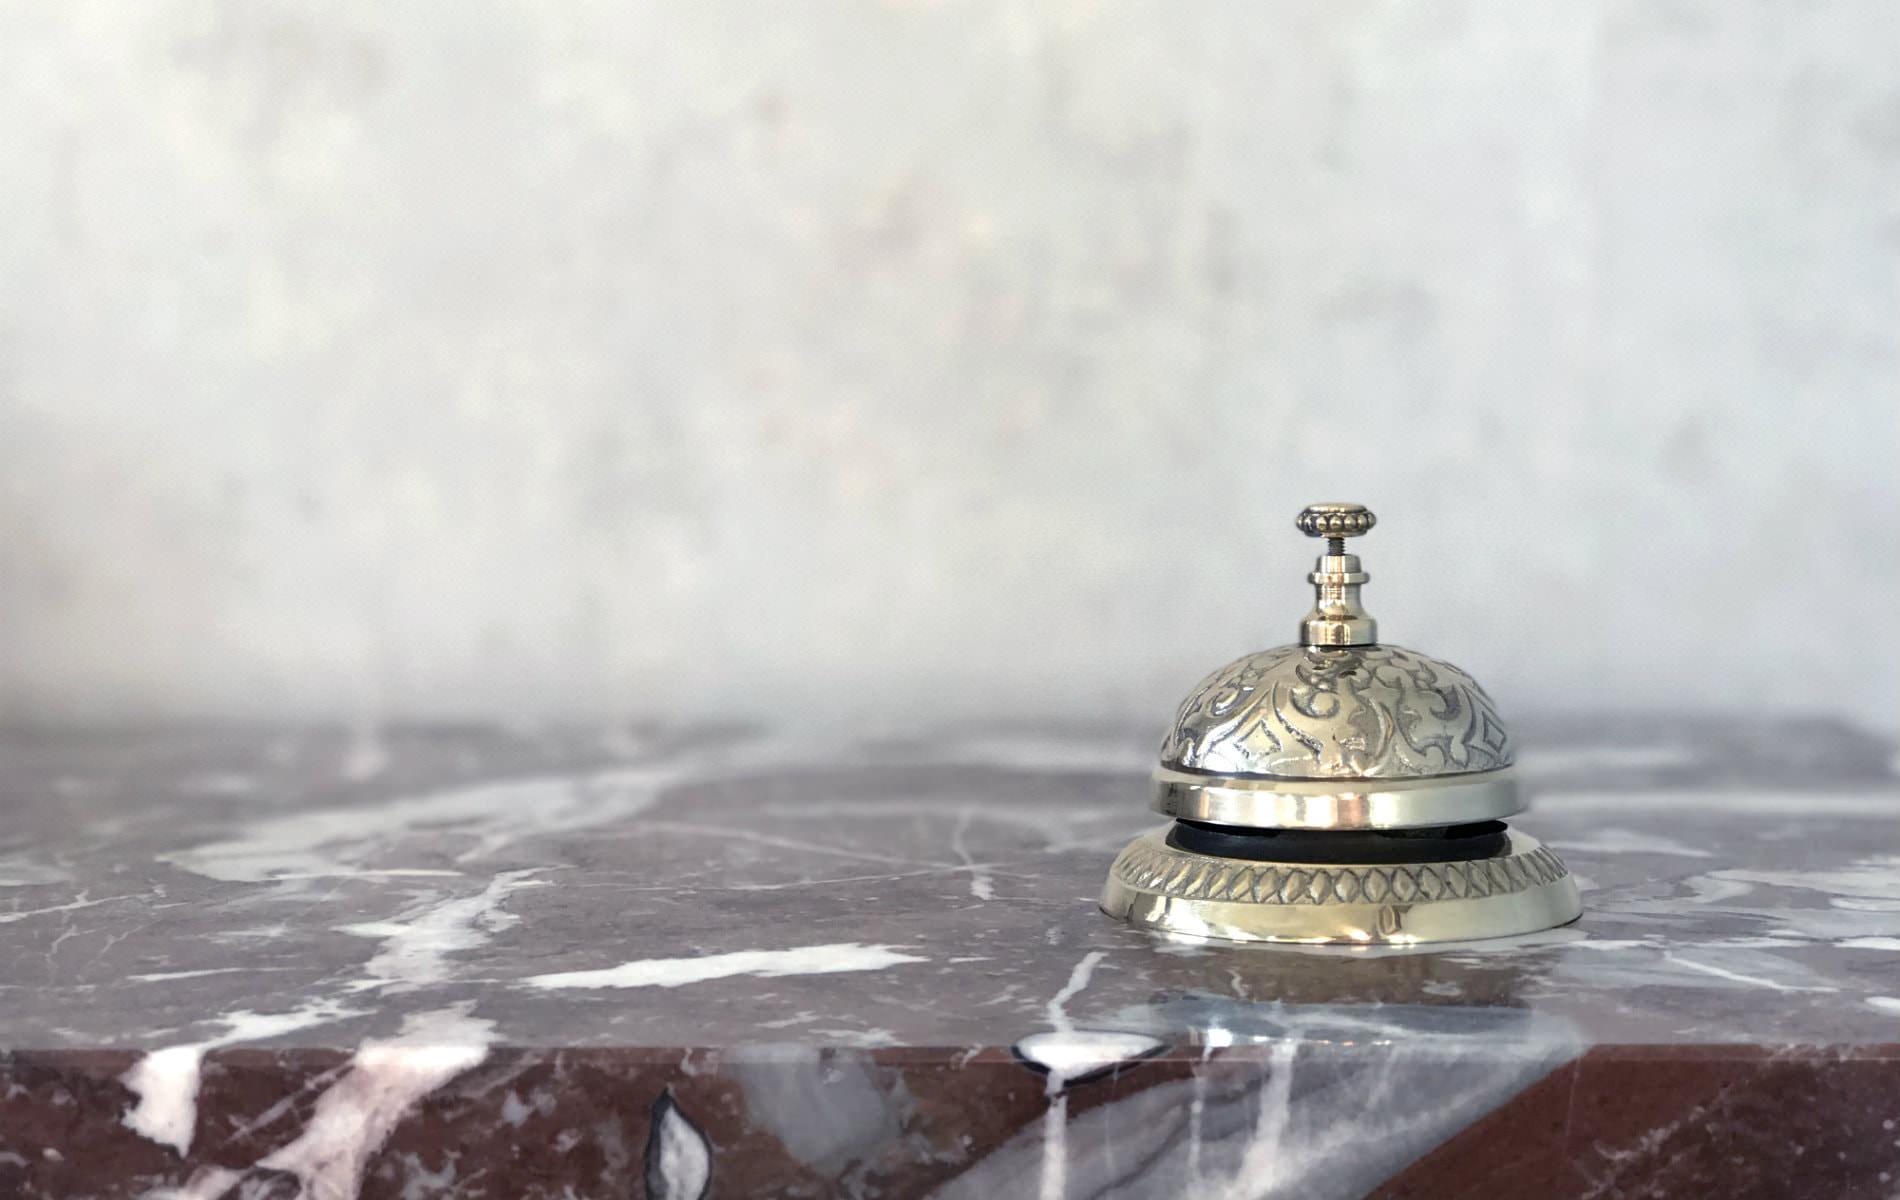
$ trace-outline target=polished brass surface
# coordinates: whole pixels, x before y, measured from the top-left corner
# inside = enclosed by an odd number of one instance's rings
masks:
[[[1362,505],[1333,503],[1308,505],[1296,518],[1296,527],[1309,536],[1327,538],[1327,549],[1307,578],[1316,587],[1315,606],[1302,621],[1300,642],[1310,646],[1370,646],[1378,641],[1376,621],[1361,606],[1360,589],[1371,577],[1362,570],[1358,556],[1345,553],[1345,538],[1361,536],[1376,525],[1376,515]]]
[[[1203,679],[1180,705],[1160,753],[1161,767],[1202,773],[1294,779],[1417,779],[1500,769],[1512,764],[1514,751],[1509,732],[1486,693],[1469,675],[1448,663],[1396,646],[1321,648],[1287,645],[1238,658]]]
[[[1373,529],[1377,517],[1361,504],[1309,505],[1295,520],[1300,531],[1328,541],[1312,575],[1316,604],[1303,622],[1300,641],[1237,658],[1203,679],[1180,705],[1164,739],[1152,783],[1151,806],[1164,816],[1236,830],[1286,830],[1339,834],[1348,857],[1371,852],[1379,831],[1423,831],[1400,843],[1407,863],[1325,865],[1226,858],[1170,846],[1166,828],[1138,839],[1115,861],[1103,894],[1103,911],[1141,927],[1241,941],[1411,943],[1494,937],[1543,929],[1577,918],[1579,891],[1558,859],[1526,835],[1510,830],[1495,857],[1450,863],[1423,861],[1444,829],[1509,818],[1525,807],[1510,733],[1489,697],[1471,676],[1441,659],[1377,641],[1376,625],[1360,604],[1359,589],[1369,578],[1344,543]],[[1235,850],[1241,843],[1201,840],[1199,831],[1184,844]],[[1261,844],[1291,858],[1292,844],[1274,841]]]
[[[1509,832],[1505,852],[1492,858],[1460,862],[1364,865],[1278,864],[1218,858],[1169,846],[1165,827],[1137,837],[1114,861],[1100,903],[1107,914],[1140,926],[1180,934],[1237,941],[1403,945],[1491,938],[1532,932],[1567,923],[1581,914],[1581,901],[1575,881],[1559,859],[1530,836]]]
[[[1433,778],[1370,781],[1355,787],[1336,780],[1303,780],[1211,776],[1159,767],[1154,773],[1151,807],[1164,816],[1240,827],[1327,830],[1384,830],[1434,827],[1500,819],[1522,811],[1524,806],[1515,773],[1510,769]]]

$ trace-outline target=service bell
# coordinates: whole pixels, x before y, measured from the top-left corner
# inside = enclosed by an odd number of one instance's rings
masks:
[[[1317,602],[1301,623],[1300,641],[1239,658],[1206,677],[1180,706],[1166,734],[1153,777],[1152,807],[1174,823],[1137,838],[1113,862],[1101,901],[1104,912],[1138,926],[1237,941],[1403,944],[1497,937],[1546,929],[1577,919],[1582,909],[1576,883],[1554,853],[1502,822],[1524,808],[1509,731],[1478,682],[1450,663],[1379,641],[1376,621],[1361,607],[1360,589],[1370,578],[1345,542],[1374,528],[1375,514],[1359,504],[1314,504],[1299,513],[1297,528],[1327,543],[1310,576]]]

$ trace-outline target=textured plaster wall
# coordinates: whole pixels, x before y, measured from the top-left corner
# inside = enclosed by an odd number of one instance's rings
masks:
[[[1161,715],[1204,668],[1293,634],[1312,548],[1289,523],[1306,499],[1365,499],[1384,519],[1363,546],[1387,637],[1461,661],[1512,711],[1588,706],[1798,706],[1900,725],[1900,70],[1900,8],[1867,3],[631,3],[44,3],[0,9],[0,713],[15,718],[873,711]]]

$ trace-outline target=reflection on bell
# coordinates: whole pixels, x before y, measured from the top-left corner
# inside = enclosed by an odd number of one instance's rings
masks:
[[[1310,576],[1317,602],[1302,622],[1300,642],[1248,655],[1210,674],[1184,700],[1168,730],[1154,775],[1152,806],[1175,823],[1137,838],[1114,860],[1102,897],[1104,912],[1138,926],[1237,941],[1402,944],[1497,937],[1541,930],[1576,920],[1582,910],[1576,884],[1557,856],[1501,821],[1525,807],[1513,769],[1513,741],[1487,695],[1469,675],[1444,661],[1377,641],[1377,622],[1360,606],[1360,587],[1370,579],[1344,542],[1373,528],[1375,515],[1358,504],[1317,504],[1299,513],[1297,528],[1328,543]]]

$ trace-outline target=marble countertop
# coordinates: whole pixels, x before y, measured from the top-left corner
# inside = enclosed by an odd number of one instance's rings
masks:
[[[1534,810],[1513,822],[1562,854],[1583,885],[1586,915],[1574,926],[1524,938],[1402,950],[1260,948],[1160,939],[1112,924],[1093,907],[1109,859],[1154,817],[1145,809],[1146,730],[999,727],[853,740],[739,728],[19,733],[0,736],[0,1192],[18,1197],[585,1197],[734,1195],[1169,1196],[1216,1182],[1230,1195],[1645,1194],[1651,1189],[1887,1196],[1900,1173],[1900,788],[1892,745],[1831,722],[1582,718],[1517,724]]]

